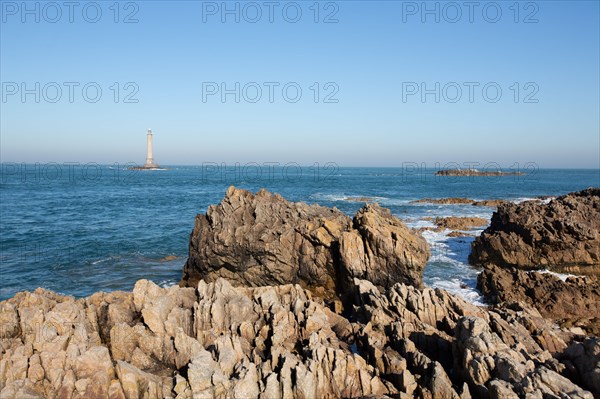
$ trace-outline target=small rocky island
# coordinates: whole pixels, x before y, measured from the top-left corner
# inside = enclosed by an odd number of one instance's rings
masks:
[[[592,398],[600,396],[600,342],[592,325],[600,295],[595,280],[562,280],[552,275],[522,270],[531,266],[530,260],[510,255],[517,250],[538,258],[557,250],[545,259],[596,269],[600,214],[599,189],[586,190],[552,201],[545,207],[500,205],[489,228],[474,244],[472,262],[486,266],[478,284],[491,305],[478,307],[442,290],[422,287],[422,272],[430,253],[426,241],[385,209],[368,203],[352,219],[334,208],[290,202],[264,190],[255,194],[231,187],[220,204],[197,216],[181,284],[166,289],[146,280],[139,280],[131,292],[97,293],[81,300],[42,289],[20,293],[0,304],[0,395],[1,399],[44,398],[157,398],[451,398]],[[586,213],[587,221],[567,218]],[[566,240],[563,247],[554,237]]]
[[[436,176],[519,176],[523,175],[523,172],[513,171],[480,171],[476,169],[446,169],[434,172]]]

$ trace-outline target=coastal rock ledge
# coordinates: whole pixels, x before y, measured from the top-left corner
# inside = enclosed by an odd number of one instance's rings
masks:
[[[197,215],[194,228],[190,238],[189,257],[184,267],[182,286],[196,286],[201,279],[210,282],[222,277],[237,285],[256,286],[298,284],[327,299],[346,295],[354,278],[366,279],[383,288],[389,287],[398,282],[420,287],[422,283],[422,272],[430,255],[428,245],[423,237],[407,227],[387,210],[375,204],[368,204],[361,208],[352,219],[337,209],[288,201],[279,195],[262,190],[255,194],[245,190],[230,187],[221,203],[209,207],[206,214]]]
[[[209,284],[201,280],[196,288],[178,287],[162,288],[147,280],[138,280],[132,292],[97,293],[81,300],[40,289],[33,292],[22,292],[0,303],[0,398],[5,399],[62,398],[66,399],[257,398],[450,398],[570,398],[591,399],[600,392],[599,341],[595,339],[580,340],[543,319],[536,310],[520,307],[484,310],[442,290],[420,289],[399,283],[382,292],[369,281],[354,279],[351,287],[354,303],[349,318],[336,314],[300,285],[283,285],[272,287],[235,287],[221,278]]]
[[[478,266],[494,265],[502,267],[514,267],[527,270],[544,269],[560,272],[570,272],[578,274],[600,274],[600,188],[591,188],[552,199],[546,204],[535,201],[527,201],[519,204],[507,203],[500,205],[492,217],[490,226],[473,242],[469,262]]]

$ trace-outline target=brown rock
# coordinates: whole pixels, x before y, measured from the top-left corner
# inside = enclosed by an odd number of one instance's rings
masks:
[[[417,285],[421,285],[421,273],[429,256],[427,245],[423,238],[408,229],[388,211],[374,204],[367,205],[357,213],[353,221],[340,211],[319,206],[288,202],[279,195],[262,190],[255,195],[247,191],[230,187],[220,205],[209,207],[206,215],[198,215],[190,241],[190,253],[184,269],[182,285],[195,286],[200,278],[211,282],[222,276],[239,285],[258,286],[297,283],[331,299],[337,293],[344,293],[347,289],[345,284],[355,276],[366,276],[385,286],[401,281]],[[347,278],[338,279],[339,274]]]
[[[497,207],[504,204],[508,202],[509,201],[495,199],[497,200],[489,200],[473,201],[472,206],[476,206]]]
[[[427,243],[421,236],[416,234],[396,218],[392,216],[389,210],[380,207],[376,204],[369,204],[359,210],[354,219],[354,230],[350,232],[344,232],[341,237],[339,250],[342,269],[347,277],[345,284],[351,284],[354,278],[365,279],[370,281],[379,286],[390,287],[396,282],[400,282],[416,286],[422,286],[422,271],[430,255]]]
[[[474,235],[467,233],[459,231],[453,231],[448,234],[448,237],[473,237]]]
[[[600,334],[600,282],[593,276],[568,278],[564,281],[552,274],[532,271],[528,272],[512,268],[503,268],[492,266],[486,268],[478,277],[478,287],[490,303],[513,302],[534,306],[545,317],[556,321],[568,327],[579,326],[595,334]]]
[[[514,266],[523,269],[532,269],[547,268],[551,270],[584,274],[600,274],[600,188],[592,188],[557,198],[546,204],[535,201],[528,201],[518,204],[509,203],[501,205],[492,217],[491,224],[473,243],[469,261],[475,265],[488,265],[493,264],[504,267]]]

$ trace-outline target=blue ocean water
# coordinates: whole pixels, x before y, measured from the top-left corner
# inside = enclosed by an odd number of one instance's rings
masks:
[[[16,292],[43,287],[68,295],[85,296],[97,291],[131,290],[136,280],[146,277],[164,286],[178,283],[187,256],[189,235],[193,227],[195,215],[206,211],[208,206],[220,202],[229,184],[255,191],[264,188],[279,193],[289,200],[334,206],[352,216],[362,205],[356,197],[371,197],[412,227],[433,226],[427,218],[438,216],[479,216],[490,219],[494,208],[463,205],[412,204],[413,200],[424,198],[465,197],[476,199],[504,199],[518,201],[539,196],[554,196],[600,184],[599,170],[557,170],[530,168],[521,176],[485,177],[436,177],[433,169],[405,168],[342,168],[332,164],[304,167],[294,164],[275,166],[270,164],[180,166],[151,171],[130,171],[122,165],[78,165],[56,164],[37,165],[3,164],[0,179],[0,300],[13,296]],[[425,284],[456,292],[476,303],[480,298],[474,287],[478,270],[466,264],[472,237],[449,238],[445,232],[424,231],[424,235],[432,247],[432,256],[424,272]]]

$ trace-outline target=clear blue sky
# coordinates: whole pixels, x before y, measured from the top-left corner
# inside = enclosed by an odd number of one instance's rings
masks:
[[[154,129],[155,160],[163,164],[200,164],[204,162],[297,162],[302,164],[333,162],[350,166],[399,166],[404,162],[498,162],[504,164],[535,162],[542,167],[600,167],[599,64],[599,1],[573,1],[503,2],[478,2],[472,11],[462,2],[427,2],[429,8],[439,7],[439,23],[435,14],[423,14],[423,2],[365,1],[314,2],[274,2],[272,20],[265,2],[227,2],[227,8],[239,7],[239,24],[234,14],[223,14],[222,2],[180,1],[120,2],[117,17],[113,1],[98,2],[102,14],[96,24],[96,5],[79,1],[70,21],[69,8],[61,6],[60,14],[45,2],[26,2],[33,15],[25,12],[23,2],[1,1],[1,157],[3,162],[144,162],[146,129]],[[281,88],[292,81],[303,90],[298,102],[286,101]],[[240,84],[240,103],[235,102],[235,95],[208,94],[223,83],[235,92],[235,82]],[[97,103],[86,102],[96,96],[92,85],[85,99],[81,87],[94,81],[103,91]],[[440,100],[436,102],[434,93],[421,97],[421,84],[434,91],[438,81]],[[137,86],[136,103],[123,102]],[[267,82],[277,82],[272,103]],[[256,89],[252,81],[262,87],[262,96],[255,103]],[[287,101],[295,97],[295,86],[289,86]],[[70,103],[68,82],[76,82]],[[493,101],[497,86],[503,91],[497,102]],[[298,4],[302,14],[297,23],[288,22],[296,18]],[[473,85],[473,102],[469,101],[469,84]],[[119,94],[116,104],[114,82],[118,82]],[[314,101],[316,82],[319,89],[318,103]],[[456,87],[462,87],[462,96],[457,101]],[[336,91],[331,104],[324,97]],[[62,87],[61,97],[57,99],[56,85]],[[21,98],[23,87],[33,92]],[[128,18],[139,22],[122,23]],[[319,23],[314,22],[317,7]],[[482,87],[487,84],[487,98]]]

